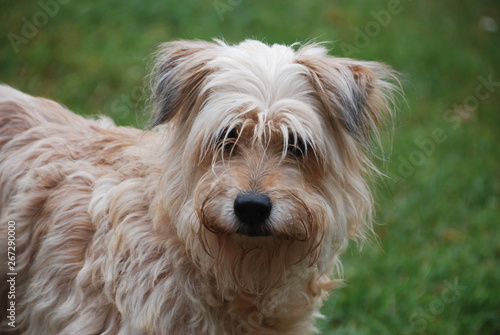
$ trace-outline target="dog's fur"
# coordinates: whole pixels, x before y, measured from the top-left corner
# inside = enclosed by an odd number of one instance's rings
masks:
[[[270,46],[250,40],[232,46],[222,42],[180,41],[162,44],[152,76],[154,129],[145,131],[115,126],[108,120],[87,120],[46,99],[32,97],[4,85],[0,89],[0,264],[2,329],[10,329],[6,321],[7,221],[16,222],[16,327],[11,331],[23,334],[259,334],[314,334],[318,309],[328,290],[337,287],[341,281],[330,278],[341,269],[338,257],[350,239],[363,240],[371,230],[372,197],[365,179],[375,170],[368,150],[380,124],[388,117],[394,90],[394,72],[382,64],[330,57],[321,45],[311,44],[300,47]],[[235,213],[235,200],[240,194],[262,194],[273,203],[269,215],[255,226],[249,225]]]

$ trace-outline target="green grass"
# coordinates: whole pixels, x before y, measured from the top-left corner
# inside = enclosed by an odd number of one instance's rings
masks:
[[[490,16],[500,25],[500,4],[496,1],[416,1],[402,0],[386,24],[377,26],[373,13],[388,9],[389,1],[366,1],[356,0],[318,1],[294,0],[273,2],[261,0],[223,1],[231,9],[219,16],[212,1],[201,2],[193,0],[144,2],[140,0],[87,2],[68,1],[35,34],[14,48],[7,36],[22,36],[28,20],[32,23],[42,9],[37,1],[25,2],[0,0],[2,23],[0,27],[0,80],[34,95],[41,95],[60,101],[76,112],[87,114],[108,114],[120,124],[141,124],[144,102],[140,93],[148,67],[149,56],[159,42],[181,38],[209,39],[220,36],[232,43],[247,38],[256,38],[271,43],[290,43],[314,38],[331,41],[334,55],[387,62],[404,74],[404,88],[407,103],[402,105],[394,130],[392,150],[385,169],[391,178],[380,184],[377,191],[378,213],[376,231],[380,238],[380,247],[375,243],[365,247],[361,253],[353,245],[343,257],[347,286],[336,292],[322,309],[327,318],[319,323],[323,334],[500,334],[500,148],[500,86],[494,87],[489,97],[477,100],[475,108],[464,109],[464,103],[472,104],[481,78],[500,82],[500,54],[499,31],[490,32],[480,28],[481,16]],[[359,30],[371,29],[371,38],[360,40]]]

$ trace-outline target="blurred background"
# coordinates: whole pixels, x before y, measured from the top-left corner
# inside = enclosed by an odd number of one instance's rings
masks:
[[[400,103],[393,134],[387,137],[387,162],[381,167],[389,177],[376,184],[378,221],[375,231],[380,238],[360,250],[353,244],[343,257],[346,287],[333,293],[323,308],[325,318],[317,324],[323,334],[500,334],[500,37],[500,2],[496,0],[419,0],[349,0],[311,1],[303,0],[271,1],[260,0],[106,1],[44,0],[36,1],[0,1],[0,81],[33,95],[53,98],[79,114],[107,114],[121,125],[140,126],[144,121],[143,113],[145,96],[143,88],[150,63],[150,56],[160,42],[176,39],[203,39],[222,38],[233,44],[249,37],[271,43],[290,43],[309,40],[330,41],[331,55],[386,62],[402,73],[406,101]]]

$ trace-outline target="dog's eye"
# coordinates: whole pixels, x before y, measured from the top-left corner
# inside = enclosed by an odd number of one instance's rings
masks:
[[[228,132],[227,130],[222,133],[218,140],[219,146],[221,146],[225,152],[230,152],[234,150],[234,148],[239,136],[238,131],[234,128]]]
[[[305,155],[307,151],[307,146],[303,139],[299,137],[295,138],[291,137],[292,141],[288,146],[287,151],[287,152],[296,157],[301,157]]]

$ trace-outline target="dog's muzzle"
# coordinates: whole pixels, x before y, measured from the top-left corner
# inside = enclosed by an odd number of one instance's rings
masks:
[[[270,197],[260,192],[251,192],[247,193],[240,193],[236,198],[234,202],[234,212],[240,222],[237,232],[249,236],[266,236],[271,234],[267,225],[266,226],[266,221],[270,216],[272,208],[272,203]]]

